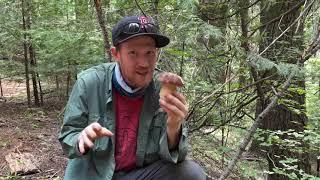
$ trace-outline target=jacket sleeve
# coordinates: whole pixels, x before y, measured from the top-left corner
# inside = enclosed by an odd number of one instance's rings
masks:
[[[160,151],[159,153],[161,158],[167,161],[175,163],[185,160],[187,153],[188,144],[187,139],[187,128],[185,123],[183,123],[182,126],[180,134],[180,138],[179,143],[177,148],[172,150],[169,150],[167,135],[166,131],[163,133],[160,139],[159,143]]]
[[[163,159],[170,162],[176,163],[185,160],[187,153],[188,146],[187,135],[187,128],[186,123],[185,121],[182,125],[180,134],[180,138],[179,143],[177,148],[173,150],[169,150],[167,133],[166,132],[166,123],[163,123],[163,128],[159,142],[159,156]],[[163,71],[159,69],[156,69],[154,74],[156,94],[159,94],[161,86],[161,85],[157,80],[159,76]],[[167,117],[166,113],[163,112],[161,119],[165,122],[166,122]],[[157,108],[159,108],[159,104],[157,104]]]
[[[83,79],[79,78],[76,82],[70,95],[70,97],[66,106],[64,115],[63,124],[59,136],[59,140],[61,144],[62,148],[64,152],[70,159],[82,156],[78,150],[77,141],[78,137],[80,133],[88,124],[88,111],[86,95],[86,88]]]

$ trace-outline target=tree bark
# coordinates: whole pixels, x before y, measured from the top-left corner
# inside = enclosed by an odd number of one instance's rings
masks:
[[[302,51],[303,47],[303,23],[297,23],[292,25],[301,12],[301,8],[293,11],[280,18],[281,21],[274,22],[261,28],[260,32],[265,35],[260,45],[260,52],[264,52],[265,57],[278,63],[280,62],[292,64],[295,64],[295,59],[300,56],[297,52]],[[279,130],[284,131],[291,129],[295,130],[297,132],[302,132],[307,121],[307,117],[305,114],[305,94],[301,94],[291,91],[283,98],[295,104],[294,108],[299,110],[303,113],[296,113],[288,107],[288,104],[277,104],[274,109],[269,115],[265,117],[259,125],[260,129],[275,131]],[[266,157],[269,165],[269,171],[274,172],[274,168],[286,168],[279,162],[287,158],[299,159],[298,167],[308,173],[310,172],[310,167],[309,158],[307,153],[302,153],[300,154],[292,151],[288,148],[283,148],[275,143],[267,149]],[[301,2],[300,0],[288,1],[283,0],[275,2],[272,2],[264,0],[261,3],[261,14],[260,18],[261,24],[265,24],[291,9],[296,5]],[[262,112],[267,106],[272,99],[265,97],[263,98],[259,98],[256,105],[256,116]],[[273,93],[271,87],[274,82],[281,82],[281,77],[275,77],[271,83],[263,83],[263,94],[268,94]],[[292,82],[293,87],[298,88],[305,89],[305,82],[304,78],[300,79],[295,78]],[[288,179],[287,176],[275,173],[273,174],[269,174],[268,179]],[[288,26],[292,27],[271,46],[270,45]],[[259,74],[262,78],[275,72],[271,70]],[[308,148],[308,144],[304,142],[301,142],[303,148]],[[293,138],[295,137],[283,136],[281,138]],[[298,51],[293,49],[293,48],[300,50]],[[269,135],[266,132],[266,137]],[[264,7],[268,6],[267,9]]]
[[[3,93],[2,82],[2,78],[0,76],[0,97],[3,97]]]
[[[23,35],[24,40],[23,43],[24,51],[24,55],[25,73],[26,83],[27,97],[27,101],[29,108],[31,104],[30,88],[29,81],[29,68],[28,51],[28,43],[27,36],[26,32],[24,32]],[[26,31],[26,5],[24,0],[21,0],[22,14],[22,19],[23,31],[25,31]]]
[[[70,61],[68,61],[68,69],[67,74],[66,89],[66,96],[68,99],[69,95],[69,91],[70,87],[69,88],[71,79],[70,65]]]
[[[39,90],[40,98],[40,103],[43,107],[44,102],[43,99],[43,93],[42,89],[41,82],[39,75],[39,73],[36,73],[36,74],[38,81]]]
[[[320,177],[320,154],[318,158],[317,156],[317,176]]]
[[[248,34],[249,16],[248,10],[249,11],[248,7],[250,3],[249,0],[238,0],[237,4],[240,9],[239,12],[240,18],[241,34],[242,32],[241,39],[241,47],[243,48],[247,55],[250,51],[248,39]],[[245,69],[245,61],[244,61],[246,58],[247,57],[243,58],[243,61],[240,61],[239,67],[240,66],[239,86],[241,87],[245,85],[246,79],[245,74],[240,72],[243,72]]]
[[[183,53],[180,61],[180,67],[179,76],[183,78],[184,63],[185,59],[184,61],[184,55]],[[182,44],[182,51],[184,54],[185,50],[185,41],[183,41]]]
[[[29,36],[29,50],[30,64],[32,69],[31,71],[31,75],[33,87],[33,91],[34,97],[35,105],[39,107],[40,105],[38,89],[38,85],[36,73],[36,69],[35,52],[32,43],[32,39],[30,35]],[[32,6],[31,1],[26,1],[27,15],[26,26],[27,30],[31,30],[31,26],[32,22],[31,23],[32,9],[31,11]]]
[[[101,0],[94,0],[94,3],[97,15],[97,19],[102,32],[104,43],[105,57],[110,63],[112,60],[112,58],[110,50],[110,43],[108,38],[108,34],[105,23],[105,14],[102,5]]]
[[[37,84],[38,82],[36,70],[36,66],[34,50],[32,44],[30,44],[29,47],[30,60],[30,64],[32,68],[31,74],[33,87],[33,91],[35,103],[35,105],[39,107],[40,105],[39,97],[38,86]]]
[[[70,86],[69,88],[71,79],[71,74],[69,71],[67,75],[66,88],[66,97],[69,97],[69,92]]]
[[[229,162],[228,166],[219,178],[219,180],[223,180],[227,178],[231,172],[244,151],[246,150],[246,148],[254,134],[260,125],[266,118],[277,106],[279,98],[283,97],[285,92],[289,87],[291,82],[296,74],[294,70],[293,70],[285,82],[279,92],[278,92],[270,98],[270,102],[262,112],[258,115],[257,115],[255,120],[248,132],[245,136],[243,140],[240,144],[239,147],[231,161]],[[296,65],[300,68],[306,60],[307,60],[320,49],[320,46],[312,46],[312,44],[316,44],[320,43],[320,29],[318,33],[318,34],[307,49],[305,49],[300,58],[299,56]],[[304,10],[304,12],[309,8],[312,6],[307,6],[309,7]],[[286,30],[283,32],[286,32],[287,28]],[[286,177],[283,178],[286,179]],[[261,52],[260,55],[262,54]]]

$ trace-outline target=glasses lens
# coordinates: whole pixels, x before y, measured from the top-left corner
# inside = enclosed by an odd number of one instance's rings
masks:
[[[147,32],[150,33],[158,33],[158,31],[157,27],[153,24],[145,24],[144,26]]]
[[[131,23],[127,24],[124,28],[123,32],[129,34],[134,34],[139,32],[140,30],[140,25],[137,23]]]

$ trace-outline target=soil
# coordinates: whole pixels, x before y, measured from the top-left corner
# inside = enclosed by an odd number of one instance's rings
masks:
[[[63,175],[67,159],[62,153],[61,147],[57,138],[60,124],[57,116],[60,112],[61,109],[57,103],[46,104],[43,108],[27,108],[26,104],[14,102],[0,102],[1,111],[0,116],[0,178],[9,177],[9,168],[4,157],[8,154],[12,152],[20,153],[27,152],[31,153],[35,157],[37,162],[38,162],[40,173],[22,176],[21,179],[57,179],[57,177],[63,177]]]
[[[2,82],[3,96],[0,100],[0,179],[63,179],[63,175],[67,160],[67,159],[63,154],[60,144],[57,139],[61,123],[60,116],[63,109],[63,102],[51,99],[44,104],[41,108],[32,107],[28,108],[25,97],[25,88],[24,83],[10,82]],[[12,152],[21,153],[27,152],[32,154],[38,163],[39,173],[20,176],[16,176],[10,175],[8,165],[5,160],[5,156]]]

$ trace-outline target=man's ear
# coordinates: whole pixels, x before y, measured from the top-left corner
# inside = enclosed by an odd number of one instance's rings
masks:
[[[120,54],[118,50],[117,51],[116,47],[112,47],[110,50],[113,57],[114,57],[115,61],[118,61],[120,58]]]

